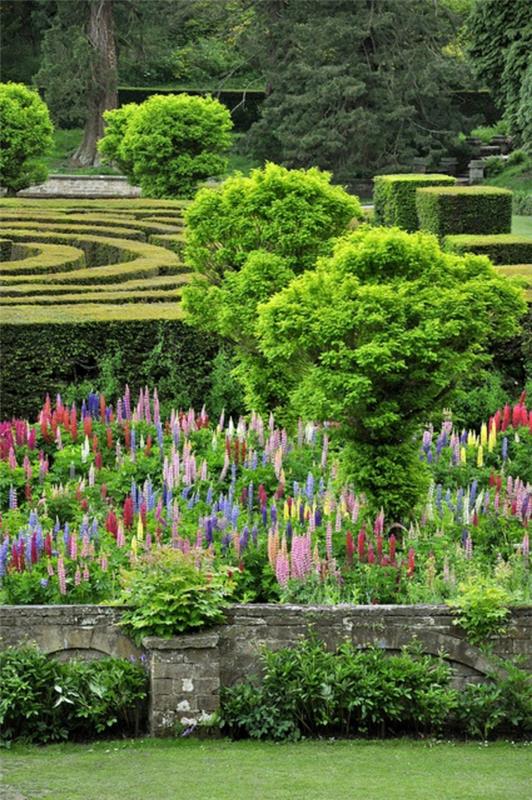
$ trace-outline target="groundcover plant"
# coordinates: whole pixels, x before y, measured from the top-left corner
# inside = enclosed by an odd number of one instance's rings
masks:
[[[529,544],[527,528],[532,512],[532,411],[527,410],[525,397],[497,411],[476,430],[456,430],[447,418],[439,431],[428,427],[419,439],[419,468],[431,472],[429,494],[408,520],[386,519],[382,513],[371,515],[356,486],[341,486],[338,476],[342,450],[334,425],[300,421],[293,437],[276,425],[275,419],[252,414],[247,418],[210,420],[205,411],[175,411],[163,420],[156,391],[142,390],[135,404],[128,388],[113,406],[101,395],[91,394],[79,409],[47,398],[35,424],[20,418],[0,423],[0,599],[6,603],[61,603],[127,601],[132,571],[149,571],[150,562],[173,563],[170,551],[180,551],[190,565],[220,589],[220,596],[239,602],[282,601],[336,603],[439,602],[457,597],[475,578],[502,589],[505,602],[521,602],[529,600]]]

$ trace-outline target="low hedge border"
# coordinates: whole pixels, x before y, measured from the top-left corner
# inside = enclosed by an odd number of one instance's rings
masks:
[[[140,241],[146,241],[146,237],[144,233],[136,229],[109,225],[105,226],[91,225],[82,226],[82,231],[79,225],[60,222],[55,223],[49,222],[34,222],[27,220],[18,221],[12,220],[8,220],[7,224],[11,230],[34,228],[36,232],[42,232],[74,234],[82,237],[86,234],[90,236],[101,236],[107,238],[115,238],[128,239]]]
[[[49,305],[54,304],[58,305],[79,303],[85,304],[90,303],[94,304],[105,303],[130,303],[139,302],[139,296],[138,291],[116,291],[87,292],[60,294],[41,294],[24,298],[24,303]],[[181,298],[182,290],[178,288],[171,289],[147,290],[142,293],[142,302],[172,301],[179,302]],[[2,305],[7,306],[21,303],[20,297],[3,297]]]
[[[100,227],[110,229],[121,228],[125,230],[131,230],[143,233],[145,237],[151,234],[178,234],[183,228],[176,224],[170,224],[171,218],[164,223],[122,215],[100,215],[91,213],[81,214],[62,214],[58,212],[40,212],[22,210],[20,211],[4,211],[1,216],[2,222],[30,223],[40,226],[44,224],[51,224],[71,227],[77,230],[87,228],[89,233],[93,229],[98,231]]]
[[[181,273],[174,275],[153,277],[142,280],[132,280],[121,283],[99,284],[70,284],[58,285],[43,283],[24,283],[18,284],[2,283],[2,295],[7,296],[18,296],[44,294],[60,296],[64,294],[76,292],[90,292],[91,295],[100,292],[136,292],[140,301],[144,297],[145,292],[160,289],[172,289],[181,287],[191,280],[191,273]],[[19,302],[27,302],[23,300]]]
[[[434,187],[420,188],[416,190],[416,205],[420,228],[442,237],[455,234],[499,234],[511,232],[512,203],[512,191],[489,186],[472,186],[470,187]]]
[[[186,242],[184,234],[164,234],[162,235],[152,235],[148,238],[150,243],[156,245],[166,248],[173,252],[181,258],[184,258],[185,240]]]
[[[462,234],[444,237],[444,249],[461,255],[467,252],[488,256],[495,265],[532,264],[532,238],[510,234],[486,235],[475,235]]]
[[[456,184],[456,179],[451,176],[436,174],[390,174],[375,176],[374,181],[374,224],[386,226],[396,226],[411,232],[415,231],[419,228],[416,207],[416,191],[418,187],[452,185]]]

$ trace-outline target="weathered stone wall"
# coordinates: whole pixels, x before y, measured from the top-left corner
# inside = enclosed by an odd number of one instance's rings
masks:
[[[88,659],[106,656],[121,657],[139,656],[143,653],[122,631],[117,625],[123,612],[122,608],[91,605],[58,605],[54,606],[0,606],[0,648],[34,641],[44,653],[63,659],[77,657]]]
[[[283,606],[257,605],[234,605],[226,612],[227,624],[211,631],[165,639],[150,637],[142,641],[149,658],[151,687],[150,710],[150,731],[153,736],[172,735],[177,723],[187,728],[207,720],[218,707],[220,687],[240,681],[260,672],[260,653],[262,648],[278,649],[294,643],[312,630],[333,649],[346,639],[361,648],[373,645],[394,653],[416,637],[425,652],[435,655],[443,652],[453,668],[455,686],[460,687],[469,682],[484,681],[492,666],[480,650],[468,643],[446,606]],[[44,652],[60,657],[139,656],[140,652],[117,626],[122,609],[96,606],[0,606],[0,647],[29,640],[35,641]],[[492,641],[494,652],[503,657],[522,656],[524,667],[532,672],[532,608],[513,608],[509,633]]]
[[[130,185],[126,177],[119,175],[75,175],[51,174],[44,183],[26,188],[17,193],[17,197],[84,198],[132,198],[140,196],[141,192],[139,187]]]

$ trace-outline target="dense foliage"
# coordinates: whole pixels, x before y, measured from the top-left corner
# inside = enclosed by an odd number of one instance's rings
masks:
[[[510,4],[504,0],[475,0],[467,22],[468,31],[469,53],[475,71],[492,93],[510,126],[510,130],[518,142],[530,149],[532,142],[530,136],[530,89],[525,87],[530,83],[532,36],[530,24],[530,7],[527,0],[514,0]]]
[[[17,648],[11,647],[0,651],[0,683],[2,687],[0,702],[0,744],[15,740],[43,744],[69,738],[85,739],[120,732],[124,734],[138,734],[143,718],[144,701],[147,697],[147,674],[142,664],[132,660],[109,658],[86,662],[71,661],[63,663],[47,656],[32,646],[22,646]]]
[[[249,177],[235,176],[225,181],[221,187],[201,190],[187,211],[187,240],[185,258],[201,277],[183,290],[183,299],[189,322],[201,330],[216,332],[236,345],[236,365],[233,373],[244,388],[248,407],[263,411],[284,405],[290,376],[269,365],[259,352],[255,330],[258,305],[289,283],[296,273],[313,266],[318,256],[330,253],[333,239],[346,232],[349,226],[362,218],[362,210],[358,199],[349,195],[343,188],[331,185],[329,174],[313,169],[307,171],[289,170],[269,163],[264,169],[254,169]]]
[[[134,599],[133,624],[139,632],[174,630],[219,619],[220,602],[228,589],[234,601],[288,601],[306,603],[438,602],[459,598],[480,575],[505,590],[507,603],[529,599],[529,548],[527,528],[532,512],[532,417],[522,401],[497,413],[476,432],[455,430],[447,419],[439,433],[427,428],[417,448],[417,468],[432,480],[416,510],[415,522],[405,528],[381,512],[375,516],[358,486],[341,482],[338,465],[344,450],[337,427],[300,423],[294,438],[276,426],[273,417],[221,421],[211,426],[205,412],[161,414],[158,398],[143,391],[135,405],[128,390],[113,408],[100,396],[90,395],[79,412],[58,400],[55,407],[47,400],[36,425],[18,419],[0,426],[0,553],[1,601],[9,603],[79,603]],[[482,591],[466,602],[471,609],[492,601]],[[197,609],[190,609],[190,596],[203,599]],[[168,593],[169,583],[182,589]]]
[[[416,207],[416,192],[417,188],[429,186],[455,184],[455,178],[446,175],[428,174],[400,174],[396,175],[379,175],[374,178],[374,220],[377,225],[396,226],[411,232],[418,230],[419,226]]]
[[[123,579],[124,586],[123,601],[132,608],[122,616],[121,624],[139,644],[145,636],[158,636],[167,637],[224,621],[222,607],[231,591],[227,576],[215,572],[211,558],[200,559],[197,554],[187,554],[178,549],[162,548],[157,551],[145,555],[133,564]],[[136,535],[143,542],[142,519]]]
[[[6,83],[0,85],[0,185],[6,188],[10,194],[34,184],[43,182],[47,176],[47,170],[38,159],[51,147],[53,128],[47,107],[36,92],[22,84]]]
[[[467,73],[464,61],[457,57],[453,44],[463,16],[450,8],[448,3],[414,0],[404,3],[388,0],[369,3],[350,0],[292,1],[263,0],[255,5],[256,20],[253,47],[266,80],[267,95],[261,110],[261,119],[250,129],[249,144],[256,155],[293,167],[317,166],[333,171],[336,180],[345,182],[409,163],[412,158],[448,141],[465,125],[457,110],[453,90],[464,80]]]
[[[296,739],[309,736],[390,735],[421,733],[439,734],[448,730],[485,739],[505,733],[514,736],[526,736],[531,729],[532,709],[532,684],[528,675],[509,664],[507,676],[494,675],[491,684],[471,685],[460,693],[450,687],[451,669],[442,659],[424,655],[414,646],[398,655],[389,655],[379,649],[357,650],[349,641],[331,653],[313,636],[289,648],[263,652],[263,678],[259,685],[250,681],[222,690],[221,727],[234,738],[249,737],[259,739]]]
[[[225,153],[231,145],[230,132],[232,125],[231,118],[227,109],[215,99],[180,94],[176,95],[154,95],[140,105],[129,104],[122,109],[106,114],[109,126],[99,144],[100,152],[112,162],[117,162],[130,178],[141,186],[144,196],[151,197],[190,196],[200,181],[223,174],[226,167]]]
[[[460,377],[469,373],[490,341],[502,341],[516,332],[525,307],[520,291],[497,274],[486,257],[445,255],[434,238],[423,233],[408,234],[398,229],[361,229],[337,241],[332,258],[320,260],[317,269],[305,272],[259,308],[258,334],[264,355],[294,379],[288,403],[300,416],[334,420],[340,427],[345,447],[343,468],[359,488],[368,493],[376,509],[382,507],[396,518],[409,517],[424,484],[413,443],[416,432],[437,405],[441,406]]]

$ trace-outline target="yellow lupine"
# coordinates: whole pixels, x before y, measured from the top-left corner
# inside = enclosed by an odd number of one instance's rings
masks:
[[[481,424],[480,440],[480,444],[484,447],[487,443],[488,439],[488,435],[487,426],[485,422]]]
[[[139,513],[137,528],[137,539],[139,542],[143,540],[144,536],[144,528],[142,520],[142,516]]]
[[[138,546],[137,538],[134,534],[131,540],[131,552],[135,555],[137,554]]]
[[[495,422],[493,421],[489,432],[488,443],[488,452],[492,452],[496,444],[497,434]]]
[[[478,448],[477,455],[477,465],[478,467],[482,467],[484,462],[483,459],[483,447],[481,444]]]
[[[466,448],[463,445],[460,449],[460,462],[464,464],[467,462]]]

